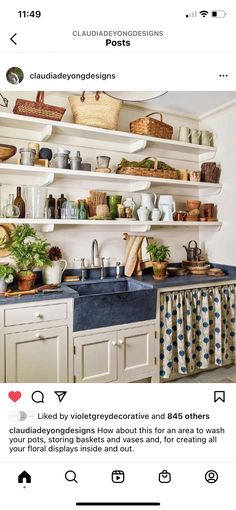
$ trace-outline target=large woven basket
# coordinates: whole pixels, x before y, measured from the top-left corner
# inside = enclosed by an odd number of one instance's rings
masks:
[[[61,107],[50,105],[44,103],[44,91],[37,92],[36,101],[31,101],[23,99],[17,99],[12,113],[16,114],[26,116],[34,117],[51,120],[57,121],[61,121],[66,109]]]
[[[167,139],[171,139],[173,134],[173,127],[163,122],[163,117],[161,113],[157,112],[153,112],[144,117],[135,120],[130,123],[130,133],[136,134],[150,136]],[[150,116],[160,114],[160,120],[155,119]]]
[[[145,158],[148,159],[153,159],[154,163],[154,168],[152,169],[147,168],[143,167],[134,167],[130,166],[124,167],[120,167],[117,169],[117,173],[120,174],[139,176],[151,177],[169,179],[177,179],[178,181],[178,174],[177,170],[173,169],[158,169],[158,160],[155,158]]]
[[[83,93],[81,96],[69,96],[69,100],[73,115],[74,121],[77,125],[78,124],[113,130],[118,129],[119,116],[122,104],[122,101],[113,98],[103,93],[98,92],[90,94]]]

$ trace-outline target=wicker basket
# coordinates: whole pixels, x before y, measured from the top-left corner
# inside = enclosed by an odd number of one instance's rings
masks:
[[[120,167],[117,169],[117,173],[120,174],[139,176],[151,177],[169,179],[177,179],[178,181],[178,174],[177,170],[173,169],[158,169],[158,161],[156,158],[152,158],[154,162],[154,168],[152,169],[147,168],[143,167],[133,167],[129,166],[125,167]],[[148,159],[152,159],[150,158],[145,158]]]
[[[57,121],[61,121],[66,109],[61,107],[50,105],[44,103],[44,91],[37,92],[36,101],[31,101],[23,99],[17,99],[14,107],[13,112],[15,114],[45,119]]]
[[[122,104],[122,101],[113,98],[103,93],[98,92],[91,94],[86,94],[86,96],[84,91],[81,96],[69,96],[69,100],[73,115],[74,121],[77,124],[91,126],[105,129],[116,130],[118,127],[119,116]]]
[[[150,136],[167,139],[171,139],[173,134],[173,127],[163,122],[163,117],[161,113],[157,112],[154,112],[144,117],[135,120],[130,123],[130,132],[136,134]],[[160,115],[160,120],[155,119],[151,116],[155,114]]]

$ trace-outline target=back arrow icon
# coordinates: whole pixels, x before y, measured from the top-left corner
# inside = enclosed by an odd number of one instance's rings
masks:
[[[13,44],[17,45],[17,41],[16,43],[14,39],[17,34],[16,32],[10,39],[13,43]]]

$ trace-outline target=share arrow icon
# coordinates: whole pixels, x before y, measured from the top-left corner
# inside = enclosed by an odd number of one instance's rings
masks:
[[[67,391],[54,391],[54,392],[57,396],[59,400],[60,404],[66,395],[67,393]]]

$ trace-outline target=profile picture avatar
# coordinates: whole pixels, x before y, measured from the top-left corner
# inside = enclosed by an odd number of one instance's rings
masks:
[[[9,83],[13,85],[17,85],[22,82],[24,78],[24,74],[22,70],[18,67],[10,67],[6,73],[6,78]]]

